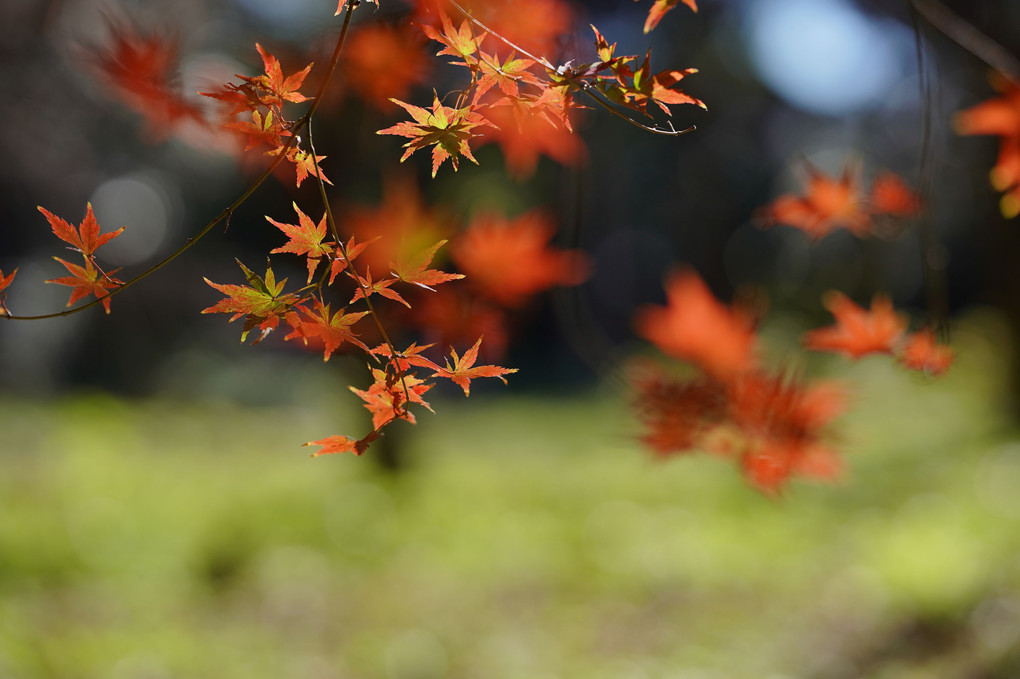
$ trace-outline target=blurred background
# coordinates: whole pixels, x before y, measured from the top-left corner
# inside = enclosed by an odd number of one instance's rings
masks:
[[[329,363],[274,335],[254,349],[237,343],[241,327],[198,312],[222,298],[201,279],[240,284],[235,256],[255,270],[282,236],[263,216],[292,222],[291,202],[315,205],[316,187],[273,178],[230,219],[174,263],[113,300],[110,317],[96,309],[61,319],[0,325],[0,677],[387,677],[880,678],[1020,676],[1020,438],[1017,433],[1020,224],[1003,218],[987,175],[997,156],[996,138],[956,136],[952,114],[994,96],[987,66],[911,15],[906,2],[831,0],[703,0],[696,15],[680,4],[647,36],[641,29],[651,2],[528,3],[519,12],[571,28],[545,49],[553,62],[592,59],[591,22],[625,55],[652,51],[652,69],[698,67],[682,88],[709,106],[674,108],[674,125],[699,129],[675,140],[647,134],[600,110],[585,111],[577,124],[585,149],[549,145],[533,168],[516,166],[497,143],[478,148],[479,166],[443,167],[434,181],[424,152],[399,165],[400,139],[374,133],[405,117],[388,96],[419,104],[463,85],[463,71],[426,57],[439,49],[424,43],[399,57],[408,68],[366,73],[416,41],[408,3],[386,0],[356,11],[350,45],[313,128],[340,221],[410,219],[453,234],[481,213],[514,217],[541,209],[558,225],[554,246],[585,251],[592,274],[582,285],[555,289],[504,316],[506,350],[499,364],[520,368],[508,386],[478,384],[467,402],[453,389],[430,400],[439,413],[387,435],[389,466],[372,457],[307,460],[303,441],[367,431],[367,419],[345,385],[367,383],[360,358],[337,355]],[[66,255],[36,205],[79,225],[89,201],[105,231],[128,226],[98,257],[126,278],[173,252],[246,188],[260,168],[198,124],[162,134],[117,99],[94,67],[118,20],[178,44],[180,89],[197,107],[210,104],[194,93],[261,70],[256,41],[281,59],[285,74],[327,62],[341,20],[326,0],[178,0],[173,3],[7,0],[0,7],[0,66],[8,95],[0,99],[1,270],[20,269],[6,302],[17,315],[60,311],[68,289],[41,282],[65,273],[52,257]],[[854,409],[838,423],[849,474],[839,485],[795,484],[780,501],[759,496],[718,459],[653,460],[640,448],[619,370],[626,357],[647,348],[633,336],[630,318],[643,303],[661,302],[665,273],[682,264],[695,267],[719,296],[768,299],[763,339],[770,360],[805,375],[839,377],[854,391]],[[925,194],[925,216],[889,237],[861,241],[841,231],[814,244],[793,228],[758,229],[755,212],[781,194],[801,191],[805,160],[833,175],[852,162],[865,179],[891,169]],[[920,325],[945,308],[959,362],[941,381],[906,374],[884,358],[805,357],[797,347],[801,331],[829,323],[820,296],[835,287],[862,301],[883,290]],[[1013,55],[1020,51],[1020,5],[1003,2],[946,4]],[[919,250],[923,229],[936,241],[940,299],[927,296]],[[274,268],[301,282],[305,265],[274,256]]]

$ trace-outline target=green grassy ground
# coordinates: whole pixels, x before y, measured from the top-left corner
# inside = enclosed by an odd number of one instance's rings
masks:
[[[840,485],[795,484],[781,501],[749,490],[727,462],[702,456],[656,462],[633,444],[634,425],[618,395],[596,394],[571,399],[505,398],[439,403],[440,414],[405,432],[410,470],[388,476],[365,458],[309,458],[298,442],[344,430],[326,410],[123,402],[93,394],[40,405],[8,396],[0,410],[0,678],[239,678],[718,679],[1017,677],[1020,668],[1020,442],[1001,409],[1004,369],[996,347],[1005,341],[989,318],[978,315],[956,333],[961,362],[938,383],[899,371],[882,358],[833,363],[856,387],[855,411],[841,421],[850,476]]]

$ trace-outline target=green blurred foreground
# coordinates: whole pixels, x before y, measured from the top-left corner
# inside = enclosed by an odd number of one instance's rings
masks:
[[[701,456],[658,462],[633,444],[634,425],[619,394],[572,399],[494,399],[435,403],[440,414],[405,432],[412,467],[394,478],[368,460],[348,457],[309,459],[298,443],[342,430],[324,411],[122,403],[100,396],[42,405],[6,398],[0,411],[0,678],[224,678],[733,679],[974,677],[1008,679],[1020,675],[1020,442],[1001,409],[1004,369],[997,352],[1007,339],[988,315],[974,314],[953,338],[962,358],[947,378],[936,383],[895,369],[884,357],[826,364],[856,385],[855,411],[841,422],[850,477],[838,486],[794,484],[783,500],[766,499],[747,488],[729,462]]]

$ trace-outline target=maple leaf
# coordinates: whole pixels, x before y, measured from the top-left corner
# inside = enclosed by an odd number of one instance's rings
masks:
[[[282,137],[292,135],[285,128],[279,118],[275,117],[272,110],[266,111],[264,115],[258,110],[253,110],[251,114],[252,121],[232,122],[225,125],[226,129],[233,129],[247,135],[246,151],[263,144],[278,149],[283,146]]]
[[[473,346],[465,352],[463,356],[458,356],[455,350],[451,347],[452,367],[448,360],[446,367],[436,371],[435,376],[449,378],[464,390],[465,396],[469,396],[470,386],[470,380],[480,377],[495,377],[507,384],[506,380],[503,375],[515,373],[518,369],[508,369],[503,367],[490,365],[484,366],[474,366],[478,356],[478,351],[482,341],[480,336]]]
[[[272,107],[278,107],[285,101],[297,103],[307,101],[308,97],[300,94],[299,90],[315,62],[309,63],[304,69],[284,78],[280,61],[256,42],[256,48],[262,58],[265,74],[253,77],[237,76],[251,85],[270,94],[260,100],[262,104]]]
[[[415,302],[411,321],[431,340],[442,345],[465,345],[483,334],[487,338],[481,352],[489,360],[498,360],[505,356],[509,340],[510,323],[506,311],[475,294],[467,294],[456,286],[445,286]]]
[[[381,204],[374,207],[356,207],[348,211],[344,224],[346,230],[361,240],[377,239],[376,244],[362,257],[372,269],[379,270],[389,267],[390,262],[404,260],[446,236],[451,229],[447,218],[426,205],[414,178],[406,174],[398,174],[385,177]]]
[[[434,26],[427,24],[421,26],[423,33],[429,38],[444,45],[443,49],[435,54],[436,56],[449,55],[456,57],[462,61],[451,63],[475,64],[475,60],[468,61],[470,57],[476,53],[487,34],[475,35],[469,21],[463,19],[459,29],[455,29],[450,18],[446,12],[439,10],[439,16],[443,32],[438,31]]]
[[[855,359],[871,353],[894,353],[895,345],[902,337],[906,328],[906,321],[894,311],[891,299],[882,295],[875,295],[870,310],[866,311],[840,292],[832,291],[824,304],[836,319],[834,326],[813,330],[805,334],[803,344],[808,350],[839,352]]]
[[[53,231],[57,237],[73,246],[73,249],[81,253],[87,258],[91,257],[99,247],[118,236],[124,231],[125,227],[122,227],[116,231],[100,234],[100,227],[95,218],[91,204],[87,203],[86,214],[81,224],[77,229],[63,219],[53,214],[41,206],[36,207],[44,215]]]
[[[155,34],[143,35],[138,29],[127,24],[110,21],[111,44],[104,48],[98,48],[93,60],[98,71],[120,100],[145,118],[149,131],[157,138],[163,138],[172,127],[189,120],[205,123],[198,107],[184,100],[175,86],[179,64],[179,57],[176,41]]]
[[[580,138],[565,126],[554,124],[542,109],[520,99],[507,99],[503,105],[491,107],[487,112],[487,117],[494,124],[480,135],[480,144],[494,142],[500,145],[508,171],[517,179],[524,179],[534,174],[540,155],[545,155],[564,165],[578,164],[586,156],[586,148]]]
[[[867,202],[871,211],[877,214],[888,214],[899,217],[912,217],[920,214],[922,206],[920,196],[912,190],[899,176],[892,172],[886,171],[879,174],[873,181],[869,197]]]
[[[813,241],[822,238],[838,227],[846,228],[859,237],[869,235],[873,225],[860,192],[856,178],[849,166],[845,167],[841,177],[834,179],[822,173],[809,163],[805,163],[807,171],[807,195],[802,197],[789,194],[781,196],[759,213],[760,224],[766,227],[778,224],[784,224],[803,230]]]
[[[336,276],[347,268],[348,264],[353,262],[364,250],[370,244],[379,237],[370,241],[361,243],[356,243],[353,235],[348,241],[342,253],[334,257],[332,262],[328,284],[332,285]],[[347,256],[342,256],[344,252]]]
[[[434,292],[433,286],[450,281],[464,278],[464,274],[452,274],[428,268],[438,249],[448,241],[441,240],[427,249],[400,263],[390,262],[391,273],[403,282],[414,284]]]
[[[85,258],[85,267],[71,263],[57,257],[53,258],[60,262],[72,275],[45,281],[47,283],[54,283],[72,287],[70,298],[66,306],[70,307],[76,302],[93,293],[97,299],[102,299],[102,303],[107,314],[110,314],[110,304],[109,291],[124,283],[111,275],[120,269],[105,273],[99,270],[94,264],[91,258]]]
[[[915,370],[922,371],[934,376],[939,376],[945,373],[955,360],[953,350],[949,347],[938,343],[932,330],[928,328],[909,335],[897,355],[898,360],[907,367]]]
[[[313,157],[311,153],[292,147],[287,151],[287,159],[295,164],[296,174],[296,186],[299,187],[304,180],[310,176],[315,177],[317,172],[320,179],[327,184],[333,184],[325,175],[321,168],[317,165],[328,156],[325,155]],[[273,151],[266,153],[273,156],[279,153],[280,149],[279,147]]]
[[[350,386],[351,391],[365,401],[365,406],[372,414],[373,429],[378,430],[383,426],[396,419],[403,419],[415,424],[417,419],[408,408],[409,403],[418,403],[431,411],[429,404],[422,399],[422,394],[431,389],[433,385],[411,375],[394,377],[385,371],[372,368],[374,383],[368,390],[359,390]]]
[[[999,207],[1005,217],[1012,218],[1020,214],[1020,88],[1001,77],[992,82],[1002,96],[985,101],[956,114],[954,121],[957,132],[962,135],[996,135],[1000,137],[1000,145],[998,159],[990,174],[991,183],[996,190],[1004,192]]]
[[[238,260],[235,260],[242,269],[249,285],[217,284],[204,277],[205,283],[228,296],[214,305],[202,310],[201,313],[225,313],[234,314],[228,321],[232,322],[245,315],[245,322],[241,338],[243,343],[249,332],[257,327],[261,330],[261,334],[254,344],[259,342],[278,326],[280,320],[297,301],[297,294],[281,294],[287,279],[277,282],[273,270],[269,267],[264,278],[254,273]]]
[[[422,48],[420,35],[406,27],[394,27],[383,24],[373,24],[359,29],[351,35],[341,65],[347,83],[365,102],[379,110],[387,110],[392,108],[391,98],[403,99],[407,97],[412,87],[425,82],[428,74],[430,62]]]
[[[632,84],[624,88],[620,96],[627,105],[647,115],[647,103],[652,102],[658,105],[667,115],[672,115],[668,105],[691,104],[707,110],[707,106],[700,100],[674,88],[685,77],[699,72],[694,67],[681,70],[666,70],[652,75],[650,71],[650,48],[640,68],[632,74]]]
[[[656,27],[666,13],[674,9],[680,0],[656,0],[650,9],[644,25],[643,33],[648,33]],[[684,4],[688,6],[692,11],[697,12],[696,0],[683,0]]]
[[[411,309],[411,305],[397,292],[389,288],[398,281],[398,278],[389,278],[373,281],[371,274],[370,268],[367,268],[365,276],[359,278],[359,286],[350,301],[350,304],[373,294],[377,294],[401,303]]]
[[[291,311],[286,316],[286,321],[294,330],[286,336],[285,340],[300,338],[307,344],[307,339],[314,337],[321,339],[324,347],[324,361],[328,361],[331,355],[345,341],[368,352],[369,348],[353,333],[350,326],[371,312],[344,313],[344,308],[331,315],[329,304],[324,304],[315,298],[315,312],[303,306],[296,306],[297,312]]]
[[[396,99],[390,100],[405,109],[413,118],[413,122],[401,122],[389,128],[378,130],[376,134],[405,136],[411,140],[404,144],[406,150],[400,160],[401,163],[419,149],[432,146],[432,176],[435,177],[439,167],[449,158],[455,171],[458,169],[458,161],[461,155],[477,165],[477,160],[473,157],[468,141],[477,135],[471,130],[479,126],[491,124],[482,115],[468,108],[456,109],[442,105],[435,94],[433,106],[431,110],[412,105]]]
[[[271,254],[280,253],[291,253],[299,256],[306,255],[308,272],[307,282],[311,282],[315,271],[322,258],[331,256],[332,246],[328,243],[322,242],[326,235],[326,214],[321,219],[317,225],[293,202],[292,205],[298,216],[298,225],[284,224],[266,216],[267,220],[282,231],[290,239],[286,244],[270,251]]]
[[[673,357],[691,361],[713,376],[724,378],[746,371],[753,367],[755,336],[751,319],[743,312],[725,307],[718,302],[698,275],[692,271],[687,270],[673,273],[666,281],[667,307],[650,306],[638,311],[633,322],[638,334],[649,340],[665,353]]]
[[[430,344],[419,346],[414,342],[407,348],[394,355],[390,346],[386,344],[379,345],[371,349],[369,353],[376,356],[382,356],[393,362],[400,373],[406,373],[412,366],[423,367],[436,372],[441,369],[438,365],[419,354],[434,345]]]
[[[556,285],[576,285],[587,278],[589,267],[587,258],[579,250],[558,250],[548,246],[556,228],[550,218],[539,211],[531,211],[511,220],[492,215],[481,215],[475,218],[468,227],[451,245],[451,257],[466,275],[468,282],[484,296],[500,304],[510,307],[521,306],[533,295]]]
[[[17,267],[8,275],[5,277],[2,270],[0,270],[0,315],[10,315],[6,305],[5,295],[4,291],[13,281],[18,271]]]
[[[309,442],[302,444],[305,446],[310,446],[314,445],[321,446],[320,450],[312,454],[312,457],[316,457],[329,454],[336,454],[348,452],[358,456],[362,455],[367,449],[368,443],[364,440],[357,440],[347,436],[341,435],[333,435],[323,439]]]

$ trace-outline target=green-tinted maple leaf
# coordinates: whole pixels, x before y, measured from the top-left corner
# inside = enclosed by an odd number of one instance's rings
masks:
[[[114,289],[124,283],[111,275],[120,269],[105,273],[97,269],[91,259],[85,259],[85,267],[71,263],[59,258],[55,257],[72,275],[45,281],[47,283],[53,283],[73,287],[67,307],[93,293],[97,299],[102,299],[102,303],[107,314],[111,313],[110,308],[109,290]]]
[[[314,312],[303,306],[296,307],[298,313],[292,311],[286,315],[286,322],[293,328],[293,332],[286,336],[285,340],[300,338],[307,344],[308,338],[318,338],[322,341],[324,349],[324,361],[328,360],[333,352],[345,341],[368,352],[369,348],[357,338],[350,327],[370,312],[345,313],[343,308],[331,314],[329,304],[324,304],[316,298]]]
[[[482,340],[481,336],[475,344],[459,358],[455,350],[451,348],[452,366],[447,360],[447,367],[437,370],[435,374],[438,377],[444,377],[450,379],[463,389],[465,396],[469,395],[470,387],[470,380],[479,377],[495,377],[507,383],[503,375],[517,372],[517,369],[509,369],[498,366],[474,366]]]
[[[441,240],[425,250],[402,262],[390,262],[391,273],[403,282],[412,283],[426,289],[435,291],[432,286],[453,280],[464,278],[463,274],[452,274],[433,269],[427,268],[436,254],[437,250],[445,244],[448,240]]]
[[[201,313],[228,313],[234,315],[228,320],[232,322],[242,316],[246,317],[241,339],[243,343],[251,329],[258,327],[261,331],[261,335],[254,343],[256,344],[278,326],[280,320],[297,301],[297,294],[281,294],[287,279],[277,282],[273,270],[269,267],[264,278],[259,276],[250,270],[239,260],[235,260],[241,268],[248,282],[248,286],[214,283],[206,278],[204,282],[228,296],[216,304],[201,311]]]
[[[446,159],[450,159],[455,171],[457,170],[459,158],[463,156],[476,165],[478,161],[473,157],[468,141],[477,135],[471,131],[481,125],[493,125],[480,114],[468,107],[457,109],[442,105],[436,94],[431,110],[408,104],[396,99],[390,100],[405,109],[412,117],[413,121],[404,121],[376,133],[408,137],[410,141],[404,144],[405,152],[399,161],[403,162],[417,150],[432,146],[432,176],[435,177],[438,169]]]
[[[304,213],[300,209],[296,203],[292,204],[298,216],[298,225],[280,223],[266,215],[267,220],[282,231],[290,239],[285,245],[271,250],[271,254],[280,253],[291,253],[299,256],[303,255],[307,256],[308,282],[310,282],[320,261],[332,253],[332,245],[322,242],[326,235],[326,214],[316,224]]]
[[[85,218],[77,229],[63,219],[51,213],[39,205],[38,210],[46,217],[55,235],[72,246],[86,257],[91,257],[99,247],[121,234],[125,227],[105,234],[100,234],[100,228],[94,216],[92,206],[88,202]]]
[[[699,72],[695,68],[662,71],[654,75],[650,75],[650,49],[641,66],[633,75],[633,84],[624,89],[623,100],[630,107],[647,114],[647,103],[654,102],[668,115],[672,114],[667,105],[678,104],[692,104],[707,110],[707,106],[702,101],[673,88],[683,77]]]

